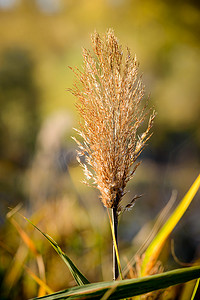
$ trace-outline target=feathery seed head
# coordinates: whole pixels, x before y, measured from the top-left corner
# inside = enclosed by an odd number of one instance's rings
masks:
[[[80,163],[84,169],[87,181],[92,179],[92,183],[98,188],[101,194],[101,198],[104,205],[109,208],[115,207],[120,211],[120,203],[122,198],[125,193],[125,187],[134,174],[139,164],[135,162],[143,149],[145,144],[151,135],[150,132],[156,114],[154,110],[149,118],[148,126],[144,133],[138,136],[138,130],[148,115],[147,106],[147,99],[143,104],[144,88],[141,78],[138,74],[138,65],[136,57],[132,57],[129,49],[127,49],[125,57],[122,51],[122,48],[114,34],[113,30],[110,28],[102,38],[96,31],[91,37],[94,55],[93,56],[89,50],[83,49],[83,72],[78,69],[74,70],[77,80],[71,92],[78,98],[77,107],[81,117],[80,130],[77,130],[83,141],[79,142],[74,138],[79,147],[78,156],[85,156],[85,163]]]

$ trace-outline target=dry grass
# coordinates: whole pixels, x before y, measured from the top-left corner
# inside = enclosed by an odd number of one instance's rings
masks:
[[[144,100],[144,87],[141,78],[138,74],[138,65],[136,57],[132,57],[129,49],[123,54],[122,48],[114,34],[113,30],[110,28],[102,38],[96,31],[91,37],[94,55],[89,50],[83,49],[83,72],[77,68],[73,70],[77,77],[77,81],[71,91],[78,99],[77,105],[82,121],[80,125],[80,130],[77,130],[84,142],[80,142],[74,137],[79,146],[79,161],[84,169],[85,174],[88,182],[92,182],[101,192],[101,198],[105,207],[110,208],[116,208],[118,212],[122,210],[121,201],[124,194],[127,183],[132,178],[139,163],[136,161],[150,136],[150,132],[155,116],[154,110],[149,118],[148,124],[146,129],[142,134],[138,135],[138,130],[150,112],[147,108],[148,100]],[[81,155],[85,157],[85,163],[80,159]],[[127,208],[131,207],[132,203],[130,203]]]

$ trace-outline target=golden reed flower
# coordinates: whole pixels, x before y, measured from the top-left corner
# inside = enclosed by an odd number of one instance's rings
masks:
[[[104,206],[108,208],[115,208],[119,212],[121,209],[120,201],[125,193],[125,188],[128,182],[133,176],[139,164],[136,161],[149,137],[151,136],[150,132],[156,113],[153,111],[149,118],[147,128],[142,134],[138,135],[138,130],[149,113],[147,109],[148,100],[145,100],[143,105],[144,87],[141,78],[138,74],[138,65],[136,57],[132,57],[129,49],[127,49],[125,57],[112,29],[109,29],[102,38],[96,31],[91,37],[94,55],[89,50],[83,49],[83,72],[77,68],[73,70],[78,80],[71,91],[78,98],[77,107],[81,117],[80,130],[77,131],[84,141],[80,142],[74,138],[79,147],[79,161],[83,168],[88,181],[91,179],[94,185],[99,189]],[[80,156],[85,156],[86,164],[80,161]],[[131,207],[132,201],[127,207]]]

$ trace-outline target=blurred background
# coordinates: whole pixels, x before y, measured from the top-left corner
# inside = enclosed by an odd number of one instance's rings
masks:
[[[111,236],[106,212],[98,198],[98,192],[82,184],[83,175],[81,169],[76,162],[76,146],[71,137],[74,133],[73,127],[78,127],[78,117],[75,107],[75,98],[66,90],[72,87],[74,76],[68,66],[82,67],[81,47],[90,48],[90,35],[95,29],[100,33],[104,33],[107,28],[112,27],[121,44],[130,47],[132,53],[136,53],[145,85],[147,96],[158,113],[153,131],[154,133],[141,157],[143,162],[129,186],[125,201],[131,200],[135,194],[143,194],[132,211],[121,216],[119,230],[120,250],[123,266],[131,258],[144,241],[157,215],[170,199],[173,189],[178,192],[177,203],[181,200],[199,173],[200,141],[200,1],[123,0],[0,0],[0,269],[1,299],[27,299],[42,293],[27,268],[44,280],[53,291],[72,286],[74,282],[67,268],[45,239],[18,215],[14,215],[14,220],[6,217],[10,207],[20,206],[20,211],[56,240],[62,248],[91,281],[112,280],[111,253]],[[182,262],[193,262],[200,255],[200,203],[198,194],[171,236],[175,242],[175,253]],[[165,264],[165,268],[179,267],[171,256]],[[22,238],[22,232],[26,232],[30,240],[25,244]]]

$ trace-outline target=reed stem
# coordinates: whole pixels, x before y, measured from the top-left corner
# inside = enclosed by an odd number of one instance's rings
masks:
[[[116,241],[117,249],[118,247],[118,231],[117,233],[118,225],[118,219],[117,208],[115,207],[113,208],[112,209],[112,223],[114,234],[114,236]],[[119,271],[117,257],[116,253],[114,239],[113,242],[113,280],[115,280],[117,279],[119,275]]]

